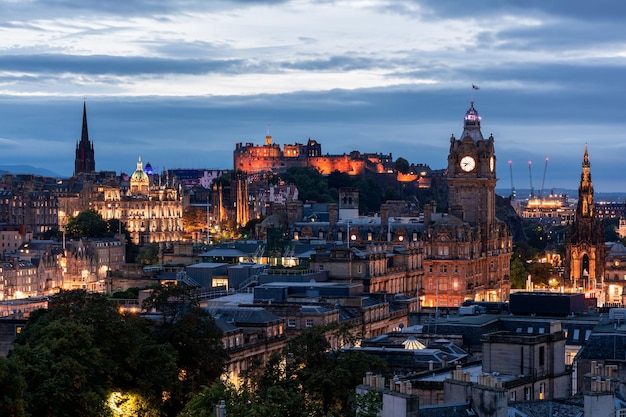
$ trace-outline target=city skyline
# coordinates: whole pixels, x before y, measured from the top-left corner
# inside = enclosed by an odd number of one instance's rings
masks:
[[[584,149],[588,143],[594,187],[599,192],[623,191],[623,183],[618,174],[624,154],[622,106],[626,29],[622,27],[626,5],[604,2],[560,1],[548,3],[530,0],[521,6],[497,1],[480,2],[469,8],[465,2],[412,1],[400,5],[385,1],[269,1],[169,2],[165,4],[137,1],[120,4],[0,1],[0,116],[0,140],[4,151],[0,165],[28,164],[68,176],[72,173],[75,144],[80,138],[83,100],[87,103],[90,136],[95,148],[96,169],[132,173],[138,156],[156,168],[232,168],[232,153],[237,142],[263,143],[268,130],[277,144],[304,143],[310,137],[321,143],[323,153],[378,152],[444,169],[451,134],[460,137],[463,117],[472,99],[483,120],[483,134],[495,136],[499,190],[511,186],[508,161],[512,161],[515,188],[529,188],[528,161],[532,161],[533,188],[541,187],[545,161],[549,157],[544,188],[577,188]]]

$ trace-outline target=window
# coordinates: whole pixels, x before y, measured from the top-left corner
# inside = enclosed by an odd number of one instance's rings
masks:
[[[545,365],[545,346],[540,346],[539,349],[539,365],[541,366]]]
[[[574,329],[574,333],[573,338],[574,340],[578,340],[579,339],[580,331],[579,329]]]
[[[532,334],[534,332],[534,328],[532,327],[528,327],[527,332],[527,333]]]
[[[510,394],[510,401],[515,401],[516,399],[516,393],[515,391],[511,391]]]
[[[524,395],[526,401],[531,400],[531,391],[530,387],[525,387],[524,390]]]
[[[324,265],[319,265],[319,271],[323,271],[324,269]]]
[[[591,333],[591,330],[586,330],[585,335],[585,340],[586,342],[589,338]]]
[[[289,318],[287,323],[288,327],[293,328],[291,327],[296,327],[296,320],[293,318]]]
[[[311,319],[307,319],[306,322],[306,327],[313,327],[313,320]]]

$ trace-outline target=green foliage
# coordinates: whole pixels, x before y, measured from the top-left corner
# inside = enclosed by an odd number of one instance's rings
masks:
[[[121,291],[115,292],[112,294],[112,298],[117,299],[138,299],[139,292],[139,288],[135,287],[131,287],[125,291]]]
[[[24,399],[26,384],[20,371],[15,363],[0,356],[0,415],[8,417],[24,417],[26,405]]]
[[[547,286],[550,279],[554,276],[557,276],[551,263],[534,262],[529,264],[529,272],[531,276],[533,282],[535,286]]]
[[[370,396],[358,397],[354,395],[354,389],[361,381],[367,371],[379,372],[384,369],[384,363],[377,358],[357,352],[348,354],[332,347],[329,340],[339,343],[354,343],[359,339],[349,327],[334,324],[309,328],[288,342],[281,354],[275,353],[263,364],[257,362],[247,369],[243,376],[247,383],[238,389],[220,381],[196,395],[189,401],[180,416],[184,417],[199,416],[210,416],[210,410],[223,399],[225,401],[227,415],[263,417],[342,417],[355,416],[358,407],[363,417],[369,417],[380,403],[378,399]]]
[[[410,165],[408,161],[405,158],[399,157],[395,162],[394,166],[395,170],[403,174],[408,174],[410,170]]]
[[[527,238],[528,245],[531,247],[537,249],[540,253],[545,249],[548,243],[548,237],[546,232],[544,228],[541,224],[537,223],[530,223],[525,225],[524,232]]]
[[[0,409],[2,415],[21,416],[19,405],[24,404],[26,414],[54,417],[74,415],[87,416],[134,415],[150,417],[177,415],[190,392],[200,391],[200,385],[214,383],[223,368],[226,358],[221,341],[221,332],[209,314],[191,304],[183,305],[186,299],[182,297],[174,297],[178,306],[176,318],[155,323],[140,316],[119,314],[116,305],[104,296],[78,290],[61,292],[50,300],[48,309],[33,311],[27,324],[15,342],[15,348],[6,362],[0,359]],[[151,301],[162,300],[166,304],[168,295],[162,291]],[[116,393],[113,411],[109,401],[112,393]],[[163,393],[168,393],[170,399],[163,401]],[[181,368],[186,378],[179,378]]]
[[[169,346],[158,346],[150,336],[148,322],[141,318],[120,315],[113,304],[105,296],[78,291],[63,291],[51,299],[48,310],[40,310],[32,314],[27,325],[16,341],[15,348],[10,358],[22,371],[28,387],[25,396],[28,412],[33,415],[60,416],[70,415],[97,416],[109,415],[110,411],[106,406],[108,395],[113,391],[134,390],[142,395],[153,408],[160,408],[161,393],[171,388],[176,382],[175,351]]]
[[[171,402],[181,409],[186,400],[185,395],[191,392],[196,393],[200,392],[203,386],[208,386],[218,380],[225,368],[225,364],[228,360],[228,355],[222,344],[222,332],[209,312],[197,305],[188,288],[180,286],[164,286],[154,290],[151,296],[144,303],[143,307],[149,311],[154,310],[162,312],[162,318],[159,325],[153,329],[153,335],[158,342],[173,346],[178,353],[177,366],[185,376],[180,383],[179,396],[173,394]]]
[[[300,200],[305,201],[314,201],[322,203],[329,203],[337,200],[337,195],[333,196],[328,185],[326,178],[315,169],[309,168],[292,167],[288,169],[285,178],[286,182],[297,185]]]
[[[135,258],[135,262],[145,265],[156,265],[159,261],[159,257],[158,259],[160,249],[159,247],[159,243],[153,242],[154,243],[145,244],[139,247],[139,252]]]
[[[200,207],[194,206],[189,206],[183,210],[183,226],[186,232],[191,232],[206,229],[207,219],[207,212]]]
[[[95,210],[87,210],[80,213],[75,217],[70,217],[66,227],[66,232],[69,237],[105,237],[109,235],[107,223]]]
[[[371,388],[370,390],[363,394],[359,394],[355,395],[354,400],[356,412],[356,417],[378,417],[379,413],[382,409],[382,401],[381,394]]]
[[[337,171],[331,173],[325,177],[316,170],[311,168],[289,168],[284,178],[286,182],[291,183],[297,186],[299,194],[300,201],[314,201],[322,203],[338,202],[339,188],[357,188],[359,191],[360,211],[364,213],[368,213],[378,212],[381,204],[385,201],[385,194],[380,186],[371,178],[367,178],[363,176],[353,176]]]
[[[525,288],[525,282],[527,278],[528,272],[525,262],[519,254],[513,254],[511,261],[510,272],[510,276],[511,284],[512,288],[518,289]]]

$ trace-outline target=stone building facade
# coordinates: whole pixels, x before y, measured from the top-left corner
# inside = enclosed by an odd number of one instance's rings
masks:
[[[464,118],[464,129],[460,139],[451,136],[447,170],[449,191],[448,198],[448,213],[436,213],[436,207],[430,206],[424,207],[424,281],[420,291],[423,306],[458,306],[466,299],[490,301],[506,301],[510,290],[510,260],[512,253],[512,237],[505,223],[495,217],[495,187],[497,180],[495,166],[496,161],[493,135],[485,140],[481,132],[481,118],[472,103]]]

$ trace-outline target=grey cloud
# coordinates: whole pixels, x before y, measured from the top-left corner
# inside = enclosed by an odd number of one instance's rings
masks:
[[[288,0],[212,0],[208,1],[186,0],[109,0],[105,1],[99,0],[84,0],[80,1],[68,0],[31,0],[33,1],[0,2],[0,14],[5,21],[16,20],[28,20],[33,18],[33,10],[37,10],[36,18],[66,18],[76,16],[85,16],[91,14],[100,14],[125,17],[138,16],[144,17],[149,16],[167,19],[166,15],[172,13],[188,13],[196,11],[232,11],[260,4],[278,5]]]
[[[612,0],[581,1],[569,0],[526,0],[522,1],[512,0],[486,0],[470,2],[462,0],[414,0],[414,2],[423,6],[436,18],[482,17],[503,14],[503,13],[522,16],[545,15],[551,15],[559,17],[567,17],[583,21],[606,21],[623,22],[626,17],[626,3]]]
[[[198,74],[216,72],[240,73],[250,66],[246,61],[237,59],[219,60],[185,59],[152,58],[146,57],[123,57],[99,55],[84,56],[56,54],[44,54],[40,55],[3,55],[0,64],[0,69],[7,71],[20,71],[45,74],[60,72],[90,74],[134,75],[171,73],[186,74]]]

